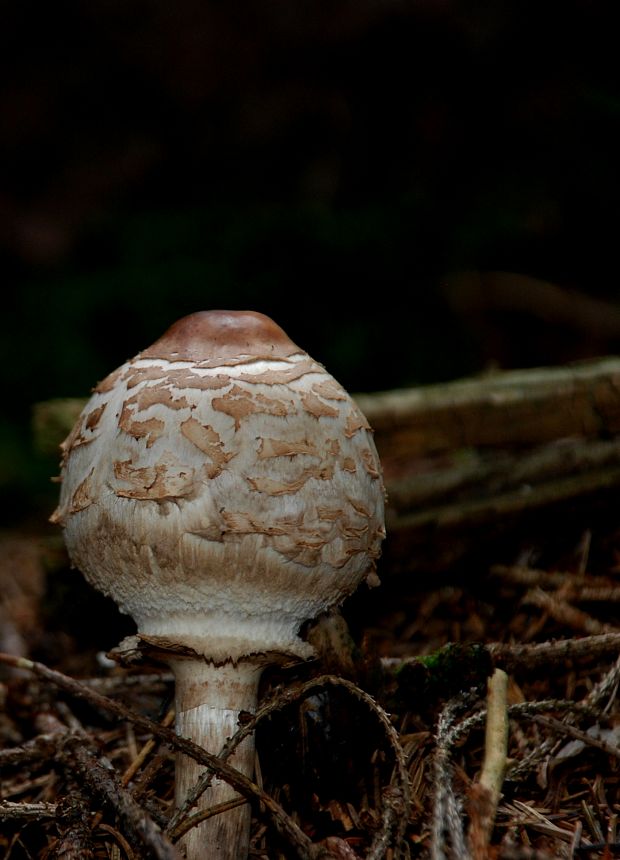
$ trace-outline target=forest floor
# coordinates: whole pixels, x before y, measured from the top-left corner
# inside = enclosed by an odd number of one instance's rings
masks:
[[[347,641],[336,618],[319,630],[320,660],[265,671],[259,713],[243,721],[242,731],[256,730],[258,753],[250,857],[283,860],[290,858],[502,858],[506,860],[620,857],[619,705],[620,660],[620,532],[600,534],[586,527],[578,534],[555,536],[549,547],[525,541],[511,563],[490,559],[428,576],[392,578],[383,570],[383,586],[353,598],[343,607],[353,638]],[[0,857],[10,860],[41,858],[172,858],[182,856],[174,844],[183,828],[183,817],[172,822],[175,738],[171,730],[173,690],[170,672],[147,658],[122,666],[103,656],[132,627],[70,571],[58,537],[31,531],[4,534],[0,542],[1,613],[0,718]]]

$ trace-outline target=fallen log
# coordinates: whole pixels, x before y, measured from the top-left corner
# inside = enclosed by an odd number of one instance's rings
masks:
[[[620,358],[610,357],[568,366],[503,372],[426,387],[360,395],[356,399],[375,430],[375,438],[385,473],[388,495],[387,571],[395,573],[420,569],[441,569],[465,557],[475,547],[492,539],[501,540],[525,521],[543,523],[541,515],[572,515],[576,525],[595,501],[604,499],[609,508],[609,492],[620,494]]]

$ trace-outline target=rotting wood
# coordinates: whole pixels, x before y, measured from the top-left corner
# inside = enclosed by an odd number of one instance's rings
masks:
[[[609,633],[597,635],[530,644],[518,644],[492,643],[486,646],[493,661],[509,672],[522,667],[533,669],[540,666],[566,663],[571,660],[597,660],[612,656],[620,652],[620,633]]]
[[[584,744],[594,747],[615,758],[620,758],[620,749],[615,745],[578,729],[571,725],[551,717],[539,714],[531,717],[534,722],[549,728],[559,733],[580,741]]]
[[[620,433],[620,357],[607,357],[566,366],[498,372],[482,377],[460,380],[431,386],[357,396],[356,400],[375,431],[379,446],[389,439],[390,460],[402,454],[407,457],[471,447],[504,447],[518,444],[531,446],[570,436],[595,437]]]
[[[568,504],[577,508],[595,498],[620,492],[620,358],[610,357],[574,365],[505,372],[426,387],[357,396],[357,401],[375,431],[375,439],[385,473],[388,496],[386,553],[390,575],[421,569],[444,569],[480,545],[481,532],[501,536],[517,525],[522,517],[557,512]]]
[[[620,632],[614,632],[588,636],[527,644],[490,643],[476,647],[483,648],[489,655],[494,664],[508,672],[514,672],[523,669],[529,670],[545,666],[561,665],[569,661],[582,661],[586,663],[601,660],[617,654],[620,650]],[[423,662],[428,658],[422,655],[402,658],[388,657],[381,659],[381,665],[386,673],[394,675],[407,665]]]

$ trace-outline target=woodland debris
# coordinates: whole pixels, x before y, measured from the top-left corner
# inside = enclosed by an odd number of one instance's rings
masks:
[[[312,797],[305,807],[294,780],[274,781],[267,772],[272,762],[262,757],[254,807],[252,856],[282,860],[339,852],[342,857],[399,856],[412,860],[470,858],[468,803],[485,762],[486,678],[497,667],[507,672],[508,765],[487,843],[489,856],[501,860],[620,857],[617,839],[620,784],[613,732],[620,719],[620,612],[615,599],[619,581],[620,532],[606,528],[616,515],[618,427],[613,407],[616,386],[607,360],[576,368],[574,415],[565,403],[559,413],[574,436],[556,440],[537,437],[539,412],[553,409],[553,373],[547,378],[548,398],[529,403],[525,391],[521,414],[507,396],[487,405],[486,441],[477,444],[462,428],[454,436],[471,447],[424,451],[409,460],[389,442],[398,427],[378,422],[376,438],[384,446],[391,515],[400,526],[390,535],[387,572],[421,570],[430,560],[447,574],[407,589],[402,579],[390,605],[377,603],[377,615],[359,633],[351,658],[357,673],[363,664],[369,700],[377,702],[384,716],[378,717],[364,699],[346,693],[348,714],[365,713],[384,741],[368,764],[373,779],[358,798],[315,792],[317,774],[337,775],[341,762],[316,758],[329,744],[312,747],[312,732],[317,726],[317,704],[327,693],[319,678],[279,681],[263,699],[261,710],[238,731],[265,731],[273,723],[283,737],[296,732],[315,757],[303,760],[303,786]],[[8,704],[0,725],[3,738],[3,788],[8,801],[21,807],[44,801],[58,805],[65,790],[49,767],[57,747],[34,715],[42,699],[57,708],[78,690],[47,683],[43,669],[34,683],[29,664],[10,677],[4,695]],[[89,733],[111,761],[119,785],[146,744],[151,752],[124,788],[162,830],[170,826],[173,734],[147,723],[132,722],[135,744],[114,723],[102,700],[82,698],[94,724]],[[534,542],[527,530],[520,531],[524,550],[509,557],[488,552],[489,565],[450,571],[445,564],[486,540],[492,531],[524,516],[532,499],[531,511],[560,510],[564,502],[584,502],[583,528],[540,529]],[[149,675],[140,661],[107,677],[89,678],[78,688],[128,703],[115,716],[124,721],[138,710],[141,685],[166,702],[172,679],[163,673]],[[98,850],[106,838],[122,860],[134,857],[116,812],[108,810],[91,835]],[[38,834],[49,856],[58,838],[57,826],[50,817],[29,818],[28,834]],[[0,850],[12,851],[22,830],[19,820],[6,818],[0,828]],[[476,380],[478,395],[457,407],[482,412],[485,380]],[[78,787],[90,810],[103,811],[94,793],[83,783]],[[504,424],[504,437],[490,439],[494,423]],[[570,386],[561,381],[557,391],[570,402]],[[603,509],[592,504],[606,485]],[[549,563],[546,538],[559,555]],[[474,478],[479,464],[488,466],[477,485]],[[225,762],[216,759],[210,766],[221,775]],[[603,396],[596,392],[597,380],[605,380]],[[392,725],[394,744],[387,740],[387,724]],[[417,475],[430,479],[416,490]],[[457,466],[466,480],[453,481]],[[369,751],[359,744],[356,761]],[[376,774],[392,772],[383,785]],[[431,446],[433,420],[426,425]]]
[[[485,751],[483,764],[479,780],[471,787],[469,808],[470,816],[469,841],[473,857],[477,860],[483,860],[487,857],[498,803],[504,778],[507,762],[507,751],[509,730],[507,707],[508,676],[500,669],[496,669],[488,682]]]
[[[568,505],[620,493],[620,358],[609,357],[571,365],[501,372],[424,387],[361,395],[357,399],[372,426],[385,474],[388,493],[387,525],[389,537],[386,549],[390,573],[427,569],[444,569],[476,549],[495,529],[498,535],[510,533],[524,516],[552,513]]]

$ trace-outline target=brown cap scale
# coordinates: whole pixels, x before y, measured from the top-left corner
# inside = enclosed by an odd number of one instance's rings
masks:
[[[239,710],[254,710],[260,669],[271,655],[311,656],[311,647],[297,636],[302,623],[338,604],[367,577],[372,578],[384,533],[383,512],[384,493],[379,462],[367,421],[342,387],[267,317],[255,312],[211,311],[191,315],[177,322],[156,342],[100,383],[64,445],[60,503],[53,519],[63,525],[69,554],[90,582],[134,618],[141,634],[193,650],[197,659],[170,659],[177,681],[177,729],[215,753],[234,729]],[[245,857],[249,819],[248,807],[241,807],[192,829],[185,840],[188,858],[203,856],[207,843],[212,858]],[[181,803],[201,770],[184,759],[178,764],[176,797]],[[201,802],[209,806],[235,794],[224,784],[216,782]],[[248,742],[231,763],[251,774],[253,750]]]

